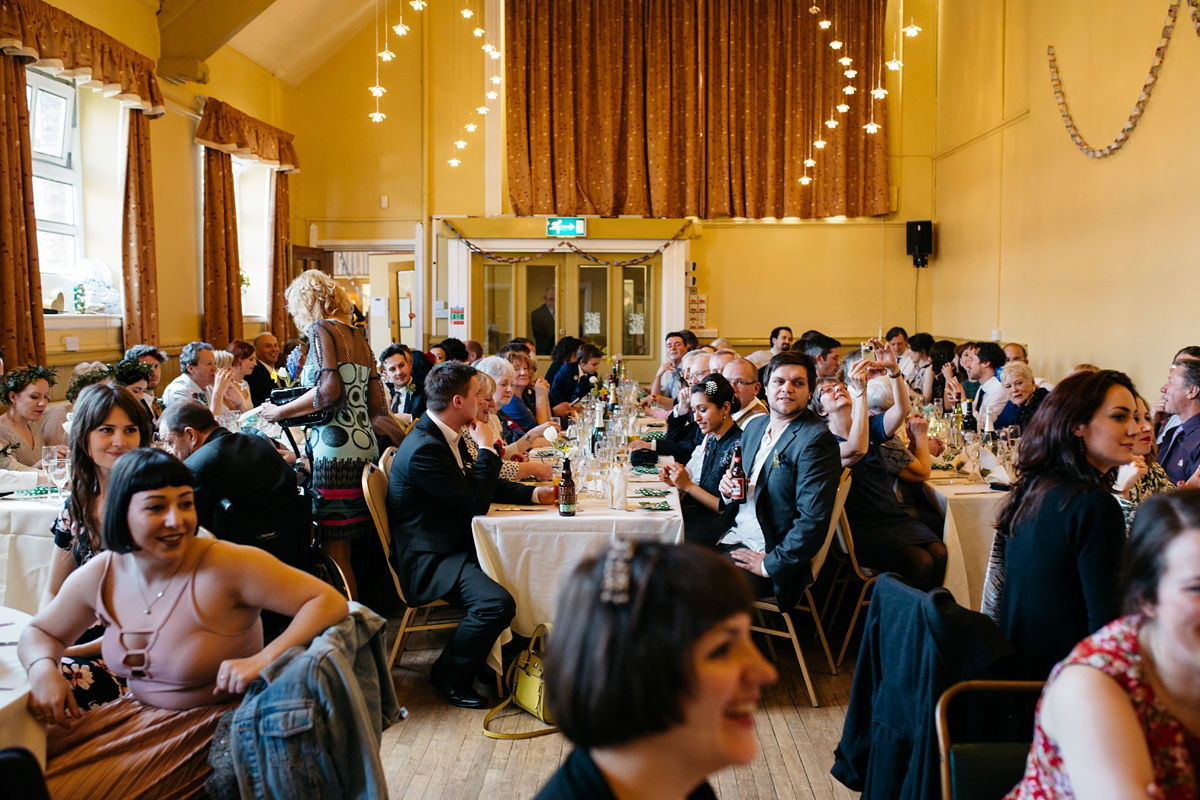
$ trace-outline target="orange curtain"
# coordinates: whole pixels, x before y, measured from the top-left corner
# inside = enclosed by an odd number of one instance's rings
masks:
[[[233,340],[242,338],[243,326],[241,302],[240,261],[238,249],[235,196],[231,156],[210,148],[204,148],[204,251],[203,255],[204,289],[203,335],[205,341],[222,350]]]
[[[25,66],[17,59],[0,55],[0,299],[0,346],[6,355],[6,366],[20,366],[30,363],[45,365],[45,351],[42,294],[37,245],[32,183],[32,156],[26,95]]]
[[[157,274],[149,128],[149,120],[141,111],[131,110],[129,114],[128,147],[124,192],[124,208],[122,226],[125,318],[124,339],[127,348],[136,344],[158,344],[158,324]]]
[[[295,328],[287,312],[284,297],[289,277],[290,213],[289,178],[287,174],[277,171],[274,175],[274,197],[271,214],[272,232],[269,263],[270,267],[270,288],[269,317],[270,331],[280,340],[291,338],[290,333]]]
[[[287,172],[299,172],[298,161],[293,145],[293,135],[271,126],[224,103],[211,98],[205,101],[204,111],[195,136],[195,142],[220,151],[259,161]]]
[[[820,30],[808,4],[782,0],[509,0],[505,3],[507,143],[510,196],[516,213],[722,217],[786,217],[868,216],[888,214],[886,104],[869,93],[882,80],[885,0],[835,0],[821,5],[835,23],[831,31]],[[817,161],[809,186],[800,182],[809,155]],[[841,57],[849,57],[858,73],[854,80],[845,79]],[[874,135],[862,129],[871,120],[882,126]],[[819,135],[829,144],[821,151],[811,146]],[[827,46],[836,36],[845,44],[839,51]],[[833,130],[821,124],[832,116],[840,124]],[[850,109],[843,114],[833,108],[844,99]],[[855,86],[854,96],[842,92],[847,84]]]
[[[24,63],[42,68],[61,77],[75,78],[80,86],[99,89],[107,96],[113,96],[153,117],[165,113],[164,101],[154,72],[155,62],[100,30],[40,0],[1,0],[0,5],[0,51],[8,55],[20,57]]]

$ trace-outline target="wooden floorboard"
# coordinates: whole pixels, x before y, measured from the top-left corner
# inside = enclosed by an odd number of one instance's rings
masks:
[[[428,683],[428,669],[451,634],[445,630],[412,635],[392,674],[400,704],[407,709],[409,717],[384,732],[380,750],[391,800],[526,800],[533,797],[570,751],[571,746],[560,733],[526,740],[495,740],[482,735],[484,712],[449,707]],[[764,692],[762,707],[755,717],[760,756],[749,766],[728,768],[713,776],[712,782],[721,800],[844,800],[858,797],[829,776],[834,750],[840,736],[852,681],[853,654],[849,654],[837,676],[830,675],[820,645],[803,626],[799,633],[820,706],[812,708],[794,652],[786,640],[777,640],[779,682]],[[505,732],[533,731],[543,726],[529,714],[505,710],[492,727]]]

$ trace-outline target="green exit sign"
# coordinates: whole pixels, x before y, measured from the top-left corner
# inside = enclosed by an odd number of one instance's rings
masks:
[[[552,217],[547,219],[546,236],[551,237],[586,237],[586,219],[579,217],[570,217],[564,218]]]

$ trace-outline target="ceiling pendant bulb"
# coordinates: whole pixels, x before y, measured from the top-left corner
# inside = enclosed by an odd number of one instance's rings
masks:
[[[888,94],[887,90],[880,86],[870,91],[872,95],[875,99],[882,99]]]
[[[472,17],[474,12],[468,8],[463,8],[460,13],[464,19],[468,19]]]
[[[477,125],[474,123],[468,123],[463,126],[467,132],[473,132],[477,129]]]
[[[837,128],[839,123],[835,118],[831,116],[831,118],[825,121],[825,125],[831,130]]]
[[[395,58],[395,54],[391,51],[385,47],[385,49],[378,53],[378,57],[385,62],[389,62]]]
[[[889,71],[899,71],[904,64],[899,60],[894,51],[893,53],[892,59],[886,62],[885,65]]]
[[[451,158],[446,162],[452,167],[457,167],[462,163],[459,159],[455,158]]]
[[[490,55],[493,60],[499,59],[501,56],[501,50],[494,48],[490,51]]]
[[[477,26],[473,31],[473,35],[476,37],[481,37],[485,35],[485,30]]]
[[[422,10],[426,7],[427,3],[423,0],[411,0],[410,4],[413,9],[418,11]]]
[[[816,5],[812,5],[808,10],[810,14],[816,15],[820,13],[821,9]]]
[[[377,84],[369,88],[369,90],[373,96],[378,97],[382,96],[386,92],[385,88]]]
[[[856,89],[853,85],[848,85],[842,88],[842,92],[847,95],[852,95],[856,93]]]
[[[838,60],[843,66],[848,67],[852,64],[853,59],[847,56],[844,56]]]
[[[502,79],[499,75],[495,75],[490,79],[492,84],[496,85],[500,85],[502,83]]]
[[[378,111],[369,114],[370,119],[374,122],[378,123],[385,119],[386,115]]]
[[[486,105],[482,105],[476,109],[477,113],[481,115],[485,115],[488,113],[488,109]]]
[[[857,76],[857,71],[853,69],[848,69],[844,71],[844,76],[848,79],[852,79]]]
[[[803,164],[807,168],[815,167],[816,165],[815,159],[812,159],[811,157],[804,160]]]
[[[830,41],[829,46],[834,50],[840,50],[844,44],[839,40]]]
[[[836,110],[841,113],[845,113],[850,109],[849,105],[843,102],[836,106]]]
[[[862,126],[865,131],[869,134],[873,134],[877,132],[880,126],[872,121]]]
[[[485,52],[491,53],[494,49],[493,45],[489,43],[486,43],[480,47]]]
[[[812,181],[812,177],[811,179],[807,174],[802,176],[799,180],[800,183],[805,186],[809,185]]]
[[[830,20],[824,19],[818,23],[818,27],[823,30],[826,30],[830,28],[832,24]]]
[[[910,24],[902,29],[906,37],[913,38],[917,36],[923,29],[916,25],[911,16],[910,19]]]
[[[466,141],[460,139],[454,142],[455,147],[459,149],[464,149],[467,145]]]
[[[406,25],[401,22],[392,28],[395,33],[400,36],[406,35],[410,30],[409,26]]]
[[[494,90],[486,93],[487,99],[492,100],[498,99],[498,93]]]
[[[827,143],[823,139],[819,139],[813,142],[815,148],[820,150],[825,148]]]

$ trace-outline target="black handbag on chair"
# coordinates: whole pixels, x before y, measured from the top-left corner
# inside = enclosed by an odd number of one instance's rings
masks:
[[[321,425],[329,421],[333,410],[332,406],[324,409],[315,410],[311,413],[286,419],[279,419],[276,423],[285,428]],[[271,391],[269,401],[272,405],[281,406],[293,401],[307,392],[312,387],[296,386],[295,387],[277,388]]]

